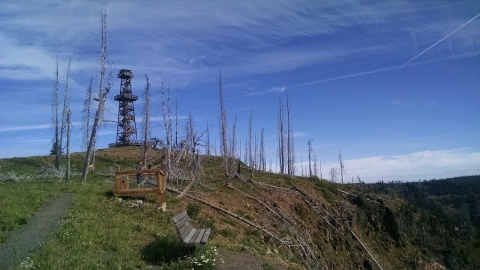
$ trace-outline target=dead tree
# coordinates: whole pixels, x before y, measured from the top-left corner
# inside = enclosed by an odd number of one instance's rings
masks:
[[[82,144],[82,148],[86,150],[88,144],[88,140],[90,132],[91,124],[90,125],[91,115],[92,91],[92,75],[91,77],[89,87],[86,89],[85,96],[83,112],[82,123],[82,130],[83,134],[82,138],[83,140]]]
[[[207,117],[207,124],[206,133],[207,137],[206,148],[206,155],[209,156],[211,155],[211,151],[210,147],[211,147],[210,143],[209,126],[209,122]]]
[[[322,170],[322,165],[320,160],[319,163],[320,175],[320,179],[323,179]]]
[[[338,157],[340,165],[341,182],[343,185],[344,181],[344,177],[343,177],[345,173],[344,164],[343,165],[343,160],[341,152],[341,150],[339,147],[339,155]]]
[[[149,113],[150,107],[150,85],[148,76],[145,74],[146,83],[144,91],[144,102],[143,123],[143,164],[147,165],[147,153],[150,147],[149,142],[149,126],[150,118]]]
[[[331,180],[332,182],[336,182],[337,173],[337,169],[335,168],[331,168],[330,170]]]
[[[258,169],[258,163],[259,165],[258,159],[259,155],[258,154],[258,144],[257,135],[255,132],[254,137],[254,164],[253,168],[256,169]]]
[[[250,109],[249,127],[248,142],[248,149],[247,147],[248,153],[248,164],[251,168],[253,164],[253,156],[252,151],[253,145],[252,134],[253,136],[252,125],[253,117],[252,113],[252,109]]]
[[[176,91],[175,106],[175,147],[178,147],[178,92],[179,88],[177,87]]]
[[[170,180],[170,172],[172,168],[171,156],[172,144],[172,129],[171,124],[170,107],[169,103],[170,95],[169,85],[165,86],[165,83],[162,78],[161,85],[161,98],[162,102],[161,103],[163,115],[165,134],[166,148],[166,152],[163,157],[163,161],[166,163],[163,167],[166,172],[166,177],[167,181]]]
[[[284,174],[285,172],[285,162],[286,158],[285,156],[286,152],[285,147],[285,123],[284,117],[283,104],[281,99],[279,96],[279,101],[278,122],[278,154],[279,166],[280,174]]]
[[[229,156],[230,156],[229,160],[230,160],[229,168],[230,170],[229,175],[234,175],[236,171],[236,165],[235,167],[236,161],[236,147],[237,143],[236,136],[236,127],[237,117],[235,114],[234,121],[234,122],[232,126],[232,132],[230,149],[229,152],[230,150]]]
[[[249,160],[248,157],[248,137],[245,142],[244,157],[244,163],[248,165],[249,164],[248,161]]]
[[[57,170],[60,168],[60,160],[61,146],[59,143],[59,113],[58,109],[59,103],[59,93],[58,70],[58,56],[57,54],[56,61],[55,78],[52,99],[52,126],[54,130],[53,147],[53,154],[55,154],[55,166]]]
[[[261,134],[260,145],[259,162],[260,162],[259,166],[260,170],[264,171],[265,173],[266,169],[266,161],[265,150],[264,133],[264,129],[262,126]]]
[[[303,161],[303,156],[300,156],[301,160],[300,162],[301,166],[301,176],[304,177],[305,176],[304,172]]]
[[[100,67],[101,65],[100,74],[99,87],[98,106],[95,117],[87,148],[85,160],[82,175],[82,182],[86,183],[86,179],[88,174],[88,170],[91,153],[94,146],[97,131],[100,121],[103,117],[104,107],[105,100],[107,95],[110,90],[111,76],[111,71],[110,74],[108,87],[104,88],[103,86],[103,82],[105,74],[105,66],[107,59],[107,42],[106,17],[106,13],[101,13],[101,46]]]
[[[70,152],[70,147],[71,129],[71,111],[72,110],[68,109],[67,116],[67,141],[66,146],[67,162],[65,179],[67,183],[70,179],[71,159]]]
[[[313,149],[313,155],[314,171],[314,175],[318,177],[317,164],[317,160],[315,151]]]
[[[313,176],[312,175],[312,169],[311,162],[312,164],[312,159],[311,155],[313,150],[312,147],[312,139],[311,139],[307,142],[308,146],[308,151],[309,167],[309,177]]]
[[[222,84],[221,69],[219,75],[219,90],[220,112],[220,136],[221,142],[220,147],[220,151],[222,155],[222,166],[224,174],[226,178],[225,182],[225,186],[228,186],[230,177],[228,173],[229,173],[228,164],[229,162],[228,147],[227,122],[227,118],[226,111],[224,105],[223,93]]]
[[[66,134],[64,134],[68,131],[66,130],[68,125],[67,120],[67,116],[69,109],[69,99],[68,94],[69,84],[68,86],[70,69],[71,59],[69,59],[69,61],[67,71],[64,88],[64,98],[62,111],[61,124],[59,142],[60,148],[61,150],[60,155],[63,151],[63,140]]]
[[[287,172],[290,176],[295,174],[295,167],[294,169],[295,159],[293,137],[293,130],[291,120],[291,109],[290,100],[288,94],[287,95],[287,104],[286,102],[287,110]]]

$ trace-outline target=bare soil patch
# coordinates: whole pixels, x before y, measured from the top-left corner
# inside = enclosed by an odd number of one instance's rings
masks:
[[[247,253],[227,250],[219,250],[217,258],[217,270],[255,270],[274,269],[283,270],[288,268],[278,263],[267,261],[263,258]],[[223,263],[219,262],[223,260]]]

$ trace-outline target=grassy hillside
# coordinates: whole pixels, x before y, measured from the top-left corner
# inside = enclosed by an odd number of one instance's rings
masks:
[[[279,268],[304,269],[376,269],[378,263],[384,269],[440,269],[445,265],[453,269],[479,269],[480,264],[474,255],[479,250],[478,225],[478,210],[473,207],[478,201],[478,191],[472,195],[464,194],[467,204],[461,202],[459,207],[447,202],[458,202],[454,195],[437,194],[425,187],[419,187],[424,193],[413,198],[429,198],[435,202],[435,207],[420,207],[427,204],[410,199],[408,188],[395,187],[395,197],[391,187],[374,185],[361,186],[336,184],[315,178],[293,177],[255,171],[252,179],[250,172],[245,169],[225,187],[220,158],[201,156],[202,169],[186,198],[176,199],[177,193],[166,193],[167,213],[158,212],[154,197],[141,198],[147,202],[138,208],[134,199],[120,201],[112,196],[113,180],[112,173],[116,170],[132,169],[140,158],[140,149],[131,147],[98,150],[96,155],[95,172],[91,173],[85,185],[79,184],[79,174],[82,162],[82,154],[73,154],[74,178],[68,183],[63,182],[61,175],[52,170],[53,156],[4,159],[0,159],[0,221],[2,242],[9,238],[5,231],[17,229],[19,224],[24,224],[40,205],[60,192],[71,192],[75,194],[74,204],[52,239],[32,255],[24,265],[39,265],[41,269],[65,269],[77,264],[86,269],[137,268],[178,269],[194,266],[198,269],[206,269],[192,262],[212,255],[214,247],[254,254],[263,258],[265,269]],[[182,246],[169,218],[186,209],[198,227],[213,227],[209,244],[195,252]],[[187,181],[167,183],[172,188],[183,190]],[[221,212],[199,201],[206,202],[225,211]],[[478,178],[465,186],[478,185]],[[446,229],[455,231],[444,238]],[[436,211],[442,211],[447,216],[439,216]],[[258,227],[252,226],[241,220],[245,220]]]

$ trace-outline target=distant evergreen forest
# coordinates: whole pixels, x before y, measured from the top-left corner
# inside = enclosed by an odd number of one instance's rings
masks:
[[[405,182],[393,181],[388,183],[380,182],[366,185],[368,192],[387,195],[393,198],[403,198],[397,216],[397,221],[401,230],[408,237],[413,237],[415,242],[421,247],[425,247],[423,251],[442,261],[445,266],[449,268],[460,265],[466,269],[480,269],[480,213],[480,175],[466,176],[444,179],[414,182]]]

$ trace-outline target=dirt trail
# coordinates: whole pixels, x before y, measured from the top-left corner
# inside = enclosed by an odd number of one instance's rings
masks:
[[[269,269],[282,270],[286,269],[288,267],[272,262],[268,262],[263,259],[248,253],[231,251],[227,250],[219,250],[217,258],[217,270],[263,270],[268,264]],[[224,263],[219,262],[222,260]]]
[[[11,269],[24,260],[28,253],[33,251],[42,245],[55,230],[59,222],[63,217],[71,206],[73,201],[73,194],[61,194],[59,197],[49,202],[35,213],[35,214],[24,227],[23,225],[19,230],[11,232],[6,242],[0,245],[0,269]]]

